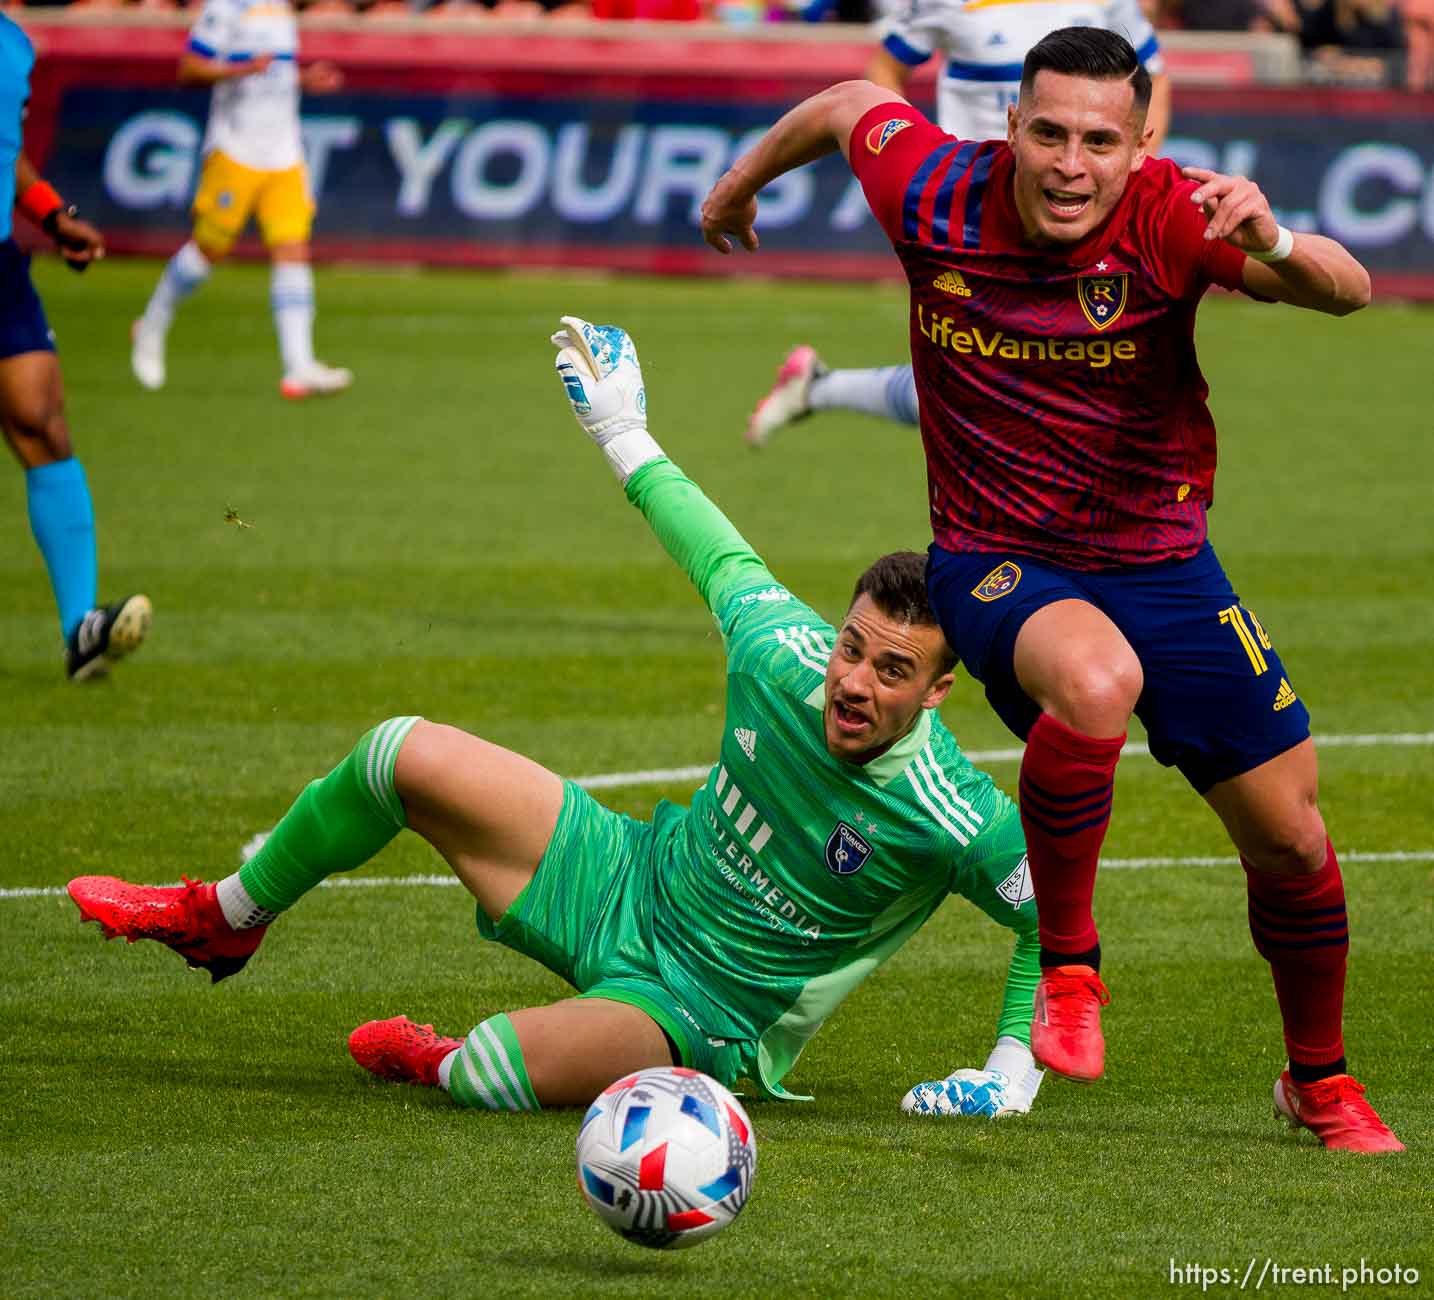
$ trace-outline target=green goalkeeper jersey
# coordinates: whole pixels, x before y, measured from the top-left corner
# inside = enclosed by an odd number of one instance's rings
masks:
[[[720,511],[666,458],[643,466],[628,482],[627,494],[700,592],[721,628],[728,661],[726,709],[720,758],[684,816],[669,806],[656,819],[670,829],[669,854],[656,883],[654,945],[660,971],[711,1035],[757,1040],[758,1082],[773,1093],[811,1036],[846,995],[909,938],[953,891],[1019,934],[997,1032],[1028,1041],[1032,1000],[1039,975],[1036,915],[1018,814],[1012,801],[967,759],[934,710],[923,710],[912,731],[865,766],[838,761],[825,749],[823,725],[824,679],[836,629],[778,582]]]

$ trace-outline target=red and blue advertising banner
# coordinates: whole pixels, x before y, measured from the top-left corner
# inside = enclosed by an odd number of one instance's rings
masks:
[[[641,38],[583,24],[426,30],[370,24],[303,28],[303,57],[336,60],[348,78],[342,94],[305,101],[304,137],[319,214],[314,239],[315,256],[494,266],[583,266],[663,273],[762,273],[846,277],[900,274],[839,155],[782,178],[762,199],[758,258],[720,258],[703,246],[696,226],[700,199],[733,158],[791,105],[833,82],[862,73],[870,47],[865,39],[802,39],[802,35],[699,38],[685,25]],[[1254,177],[1287,225],[1337,237],[1369,267],[1380,290],[1434,299],[1434,95],[1326,88],[1178,86],[1168,156]],[[104,230],[115,251],[169,253],[182,238],[198,168],[208,96],[173,84],[185,30],[171,25],[117,26],[60,20],[26,22],[39,52],[27,139],[54,184]]]

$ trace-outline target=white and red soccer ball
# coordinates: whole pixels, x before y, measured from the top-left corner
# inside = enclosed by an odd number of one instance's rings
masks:
[[[601,1093],[586,1113],[577,1138],[578,1186],[594,1212],[620,1235],[641,1245],[661,1249],[688,1247],[711,1238],[734,1220],[746,1202],[755,1175],[756,1147],[751,1123],[737,1099],[717,1081],[697,1071],[680,1067],[655,1067],[622,1077]]]

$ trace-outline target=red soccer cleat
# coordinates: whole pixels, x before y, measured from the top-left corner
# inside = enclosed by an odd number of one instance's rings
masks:
[[[241,970],[263,939],[267,925],[236,931],[229,926],[217,901],[215,885],[185,879],[181,887],[141,886],[108,876],[83,876],[69,881],[68,892],[80,910],[82,921],[96,921],[106,938],[124,937],[131,944],[143,938],[160,942],[182,955],[190,967],[208,970],[215,983]]]
[[[1064,1077],[1080,1082],[1095,1082],[1103,1076],[1105,1046],[1100,1024],[1100,1008],[1110,1002],[1109,993],[1096,971],[1088,965],[1070,965],[1043,969],[1035,996],[1031,1036],[1031,1049],[1037,1063]]]
[[[757,405],[749,419],[744,435],[745,441],[754,449],[764,447],[781,428],[810,414],[809,396],[813,380],[827,371],[812,346],[802,344],[791,351],[780,366],[773,386]]]
[[[397,1016],[390,1019],[368,1022],[356,1028],[349,1037],[348,1046],[351,1056],[362,1068],[387,1080],[432,1087],[438,1086],[439,1065],[449,1054],[463,1046],[463,1040],[439,1036],[431,1025],[417,1025],[405,1016]]]
[[[1398,1152],[1406,1149],[1363,1096],[1366,1089],[1349,1074],[1340,1074],[1308,1084],[1295,1083],[1287,1069],[1277,1079],[1273,1092],[1275,1116],[1284,1118],[1292,1129],[1306,1128],[1315,1133],[1326,1148],[1364,1153]]]

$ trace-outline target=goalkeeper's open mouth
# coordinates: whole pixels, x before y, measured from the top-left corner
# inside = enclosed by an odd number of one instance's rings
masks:
[[[831,713],[839,731],[847,735],[856,735],[870,728],[874,723],[864,712],[845,703],[834,694],[831,699]]]

